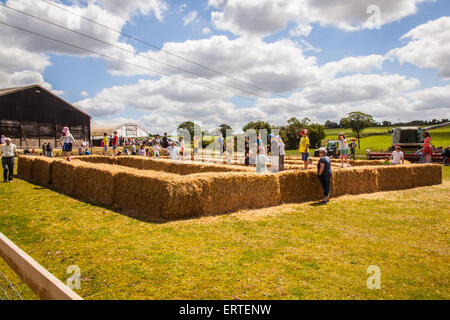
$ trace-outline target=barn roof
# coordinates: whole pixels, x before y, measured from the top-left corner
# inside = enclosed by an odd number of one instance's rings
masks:
[[[49,94],[55,97],[64,103],[75,109],[81,113],[82,113],[90,118],[92,118],[91,116],[72,104],[63,99],[49,90],[37,84],[32,85],[10,88],[0,89],[0,96],[3,96],[30,89],[35,88],[36,88]]]

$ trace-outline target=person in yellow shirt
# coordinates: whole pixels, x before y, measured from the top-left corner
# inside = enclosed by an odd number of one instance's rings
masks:
[[[304,166],[303,170],[307,170],[308,168],[309,148],[310,142],[308,136],[308,131],[307,129],[303,129],[300,134],[302,137],[300,141],[299,148],[299,152],[301,153],[303,162],[304,162]]]

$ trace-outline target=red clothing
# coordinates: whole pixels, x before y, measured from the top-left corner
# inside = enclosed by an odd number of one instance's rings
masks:
[[[118,140],[119,140],[118,136],[114,136],[113,139],[113,140],[112,144],[117,146],[118,144]]]
[[[432,155],[433,151],[431,145],[431,139],[430,137],[426,137],[424,141],[424,146],[423,155],[426,156],[428,155]]]

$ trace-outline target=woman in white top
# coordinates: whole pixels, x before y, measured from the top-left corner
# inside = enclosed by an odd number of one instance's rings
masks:
[[[74,139],[68,127],[64,127],[62,132],[62,136],[60,140],[60,141],[62,145],[62,151],[65,152],[66,157],[67,161],[70,161],[70,153],[72,152],[73,144],[76,144]]]

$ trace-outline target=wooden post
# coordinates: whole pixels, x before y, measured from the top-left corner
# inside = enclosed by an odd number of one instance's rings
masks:
[[[0,232],[0,255],[6,262],[16,273],[36,294],[41,300],[81,300],[83,299],[65,285],[58,279],[13,243],[4,235]]]

